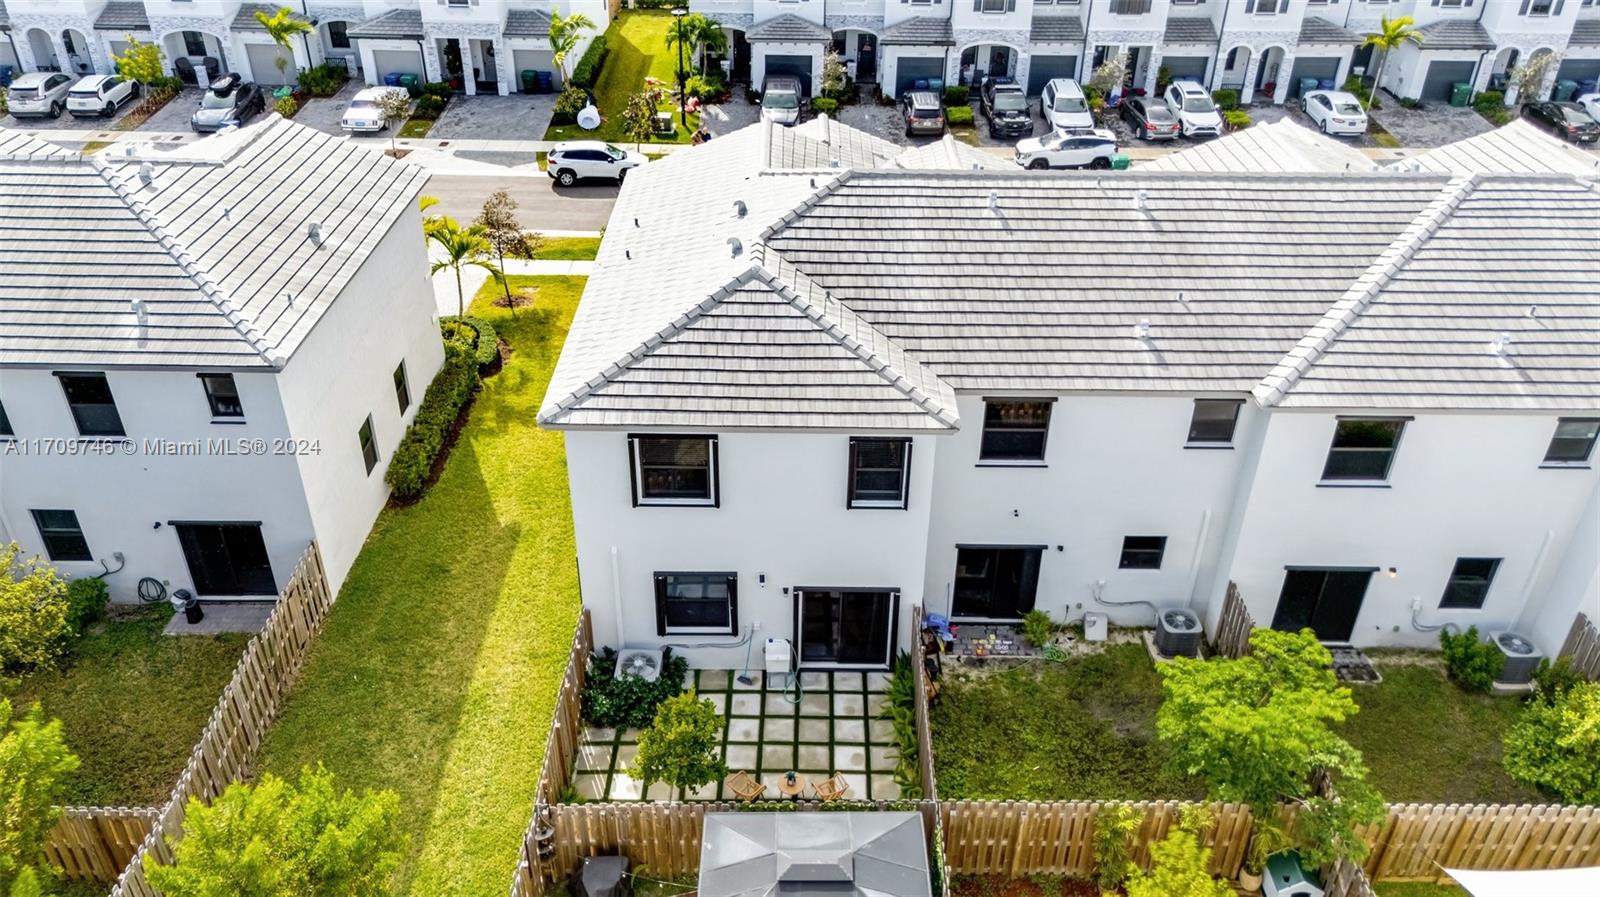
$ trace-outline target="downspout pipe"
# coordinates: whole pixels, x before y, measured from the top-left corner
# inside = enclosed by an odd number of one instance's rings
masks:
[[[1080,65],[1085,66],[1086,75],[1080,79],[1085,85],[1092,79],[1093,75],[1091,45],[1091,33],[1095,0],[1089,0],[1087,13],[1084,25],[1085,34]]]

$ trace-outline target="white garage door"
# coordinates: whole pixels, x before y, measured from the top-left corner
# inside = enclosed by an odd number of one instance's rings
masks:
[[[552,52],[543,50],[532,50],[514,49],[513,54],[513,80],[517,90],[521,90],[521,73],[525,70],[542,71],[550,73],[555,89],[559,90],[561,83],[561,73],[554,63]]]
[[[284,72],[280,73],[275,62],[279,57],[279,49],[276,44],[252,44],[245,45],[250,68],[255,82],[262,85],[279,86],[288,82],[295,72],[292,57],[286,50],[283,55],[288,62],[285,67]]]
[[[384,50],[374,50],[373,57],[375,72],[369,74],[373,83],[382,84],[386,76],[391,73],[416,74],[420,79],[424,70],[420,51]]]

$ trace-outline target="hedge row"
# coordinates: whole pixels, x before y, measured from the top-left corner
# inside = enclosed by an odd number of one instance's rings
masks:
[[[447,435],[479,383],[479,365],[473,352],[447,338],[444,363],[429,386],[413,421],[391,458],[385,477],[395,496],[402,500],[414,499],[425,491],[430,472]]]
[[[595,85],[608,52],[606,34],[602,33],[595,36],[573,71],[571,83],[585,89],[592,89]]]
[[[463,349],[473,354],[475,360],[481,367],[492,364],[498,357],[498,336],[493,326],[483,319],[475,316],[447,316],[441,318],[441,330],[447,343],[455,342]]]

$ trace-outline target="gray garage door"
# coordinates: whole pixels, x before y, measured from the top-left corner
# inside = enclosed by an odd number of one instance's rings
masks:
[[[1313,57],[1297,59],[1294,64],[1290,83],[1289,97],[1300,97],[1300,82],[1302,78],[1314,78],[1320,81],[1334,81],[1337,75],[1340,62],[1340,57]],[[1336,88],[1341,86],[1336,83],[1331,86]]]
[[[521,91],[520,73],[525,70],[550,72],[555,87],[559,89],[561,82],[561,73],[558,67],[554,64],[552,52],[543,50],[525,50],[519,49],[513,51],[513,65],[512,78],[516,90]]]
[[[1449,101],[1454,83],[1471,81],[1475,70],[1475,63],[1470,61],[1434,61],[1428,68],[1422,89],[1420,99],[1424,101]]]
[[[789,75],[799,78],[803,89],[809,93],[812,82],[812,56],[768,55],[766,59],[765,75],[769,78],[781,75]]]
[[[1600,80],[1600,59],[1569,59],[1563,61],[1558,70],[1557,80],[1568,80],[1579,82]]]
[[[373,50],[373,59],[375,71],[368,74],[373,83],[382,84],[386,75],[393,73],[411,73],[422,77],[423,69],[421,51],[385,50]]]
[[[1050,80],[1058,78],[1066,78],[1073,79],[1077,78],[1078,59],[1077,55],[1038,55],[1031,58],[1027,90],[1028,96],[1035,96],[1041,93],[1044,85]]]
[[[939,79],[943,77],[943,58],[913,57],[901,57],[897,60],[895,92],[896,96],[914,88],[916,80]]]
[[[1162,58],[1161,66],[1167,68],[1173,80],[1186,79],[1193,80],[1204,83],[1207,68],[1211,60],[1209,56],[1179,56]]]
[[[291,60],[281,74],[274,61],[278,58],[278,48],[276,44],[245,44],[247,56],[254,80],[259,84],[276,86],[287,83],[289,76],[295,71],[289,54],[285,52],[284,57]]]

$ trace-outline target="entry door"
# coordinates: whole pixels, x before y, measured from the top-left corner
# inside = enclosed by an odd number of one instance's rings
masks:
[[[1293,569],[1286,572],[1284,583],[1272,624],[1273,629],[1289,631],[1311,628],[1321,642],[1347,642],[1350,638],[1373,571],[1369,569],[1353,570],[1347,569]]]
[[[875,40],[872,35],[863,33],[858,35],[856,80],[861,83],[876,79],[876,63]]]
[[[992,46],[990,50],[988,72],[993,77],[1004,77],[1010,74],[1008,69],[1011,51],[1009,47],[1001,46]]]
[[[951,617],[972,619],[1018,619],[1034,608],[1043,547],[1012,547],[958,546],[956,568],[953,585]]]
[[[841,666],[887,668],[892,658],[895,612],[898,593],[892,590],[854,590],[796,589],[799,661],[802,666]]]
[[[259,523],[194,523],[175,526],[198,596],[277,595],[277,589]]]

